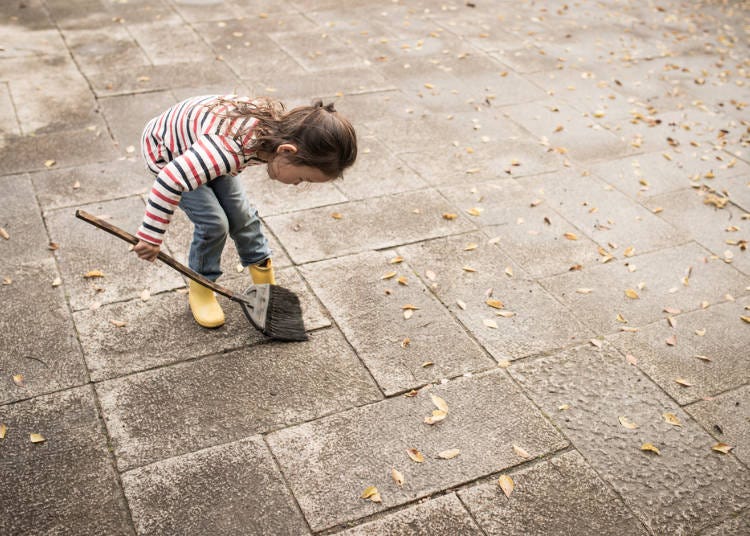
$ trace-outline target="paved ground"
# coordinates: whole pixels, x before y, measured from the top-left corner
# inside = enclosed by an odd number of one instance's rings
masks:
[[[0,9],[0,279],[0,534],[525,534],[747,534],[750,517],[750,263],[749,6],[741,1],[428,1],[5,0]],[[269,343],[250,328],[238,308],[225,301],[228,323],[216,331],[204,331],[190,320],[183,279],[167,268],[139,262],[123,244],[73,218],[80,207],[135,231],[150,182],[135,148],[144,121],[189,94],[233,92],[279,96],[291,106],[325,96],[354,121],[360,137],[360,159],[343,181],[299,190],[270,182],[259,169],[242,175],[272,239],[281,283],[301,293],[312,340],[301,344]],[[168,233],[167,250],[184,260],[192,230],[181,214]],[[249,284],[228,247],[223,281],[240,291]],[[424,424],[438,404],[449,410],[442,422]],[[360,497],[369,486],[376,486],[381,502]],[[508,476],[515,486],[508,498],[499,484]]]

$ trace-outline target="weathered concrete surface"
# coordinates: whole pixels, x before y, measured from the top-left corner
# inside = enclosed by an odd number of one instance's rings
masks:
[[[3,474],[4,485],[0,489],[0,503],[4,512],[0,519],[0,531],[4,534],[53,534],[57,533],[129,535],[133,533],[125,501],[107,444],[92,387],[86,386],[3,406],[0,419],[7,429],[0,443],[0,468]],[[39,434],[45,439],[41,442],[32,442],[31,434]]]
[[[510,534],[515,535],[535,534],[556,535],[579,533],[606,535],[638,535],[647,534],[643,526],[619,498],[576,451],[552,457],[529,468],[503,473],[510,475],[514,483],[514,489],[511,497],[506,497],[495,480],[460,491],[458,496],[488,535]]]
[[[748,340],[750,312],[748,77],[750,6],[737,0],[568,1],[274,0],[17,0],[0,2],[0,460],[4,473],[0,532],[18,534],[423,534],[744,534],[748,523]],[[184,278],[163,265],[142,263],[118,240],[73,218],[76,207],[102,215],[131,232],[138,228],[151,178],[138,151],[143,123],[166,107],[190,96],[229,93],[280,98],[289,109],[321,97],[353,121],[358,137],[359,159],[340,181],[293,188],[268,180],[265,165],[248,169],[240,176],[268,234],[279,283],[299,294],[311,340],[302,344],[273,344],[250,326],[238,306],[220,297],[228,322],[216,331],[197,327],[188,311]],[[223,252],[221,283],[239,292],[250,284],[231,242]],[[179,211],[165,239],[165,251],[184,261],[193,232]],[[430,428],[423,420],[432,410],[430,391],[446,397],[449,417]],[[40,445],[14,434],[35,417],[52,436]],[[505,471],[517,481],[509,500],[496,485]],[[378,485],[382,504],[359,498],[367,485]],[[406,448],[421,448],[428,459],[420,465],[406,457]],[[454,460],[433,457],[451,446],[462,450]],[[402,489],[389,476],[395,466],[405,475]],[[710,449],[719,441],[733,448],[727,455]],[[658,446],[661,455],[639,450],[646,441]],[[666,423],[664,413],[673,413],[682,426]],[[100,269],[104,278],[82,277]]]
[[[304,344],[271,343],[248,347],[171,367],[166,367],[101,383],[97,387],[119,466],[123,470],[209,446],[232,441],[382,399],[380,393],[343,338],[332,329],[312,335],[316,351],[299,357]]]
[[[723,520],[745,508],[750,498],[750,472],[733,457],[714,452],[711,448],[716,442],[663,392],[632,366],[608,344],[599,349],[591,344],[530,361],[509,368],[512,375],[582,454],[596,472],[609,482],[653,533],[690,533]],[[660,453],[641,450],[644,444],[652,444]],[[664,416],[671,413],[680,425],[670,424]]]
[[[534,458],[564,447],[566,442],[538,411],[520,393],[504,372],[496,371],[475,377],[459,379],[420,393],[412,398],[398,397],[272,433],[266,438],[312,529],[318,531],[405,503],[518,464],[523,460],[513,450],[513,444],[521,446]],[[448,404],[448,417],[430,426],[423,421],[436,408],[430,397],[434,393]],[[382,505],[358,498],[368,486],[376,486],[382,495]],[[391,472],[394,467],[404,475],[404,485],[400,487],[392,481]],[[461,454],[451,459],[439,459],[439,453],[450,449],[459,449]],[[425,457],[421,463],[410,460],[408,449],[416,449]]]
[[[470,371],[490,368],[496,365],[467,334],[461,326],[414,276],[413,269],[404,262],[392,263],[399,258],[392,250],[381,253],[367,253],[306,265],[302,272],[385,393],[390,395],[445,378],[454,377]],[[342,294],[340,287],[342,280],[346,282],[351,291]]]
[[[309,534],[306,525],[280,475],[274,462],[261,438],[253,437],[238,442],[202,450],[122,474],[123,484],[131,506],[136,532],[143,535],[160,534],[243,534],[260,536],[270,534]],[[230,484],[226,478],[228,474],[232,475]]]
[[[362,524],[356,527],[339,533],[345,536],[364,536],[372,534],[386,534],[396,536],[416,536],[422,534],[428,534],[438,536],[477,536],[485,534],[476,524],[455,495],[452,494],[423,502],[378,520]]]

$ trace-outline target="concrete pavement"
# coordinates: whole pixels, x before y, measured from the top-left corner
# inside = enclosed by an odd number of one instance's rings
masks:
[[[750,104],[748,48],[750,8],[740,1],[428,1],[8,0],[0,8],[0,442],[0,534],[346,534],[550,534],[746,534],[750,519],[750,252]],[[279,282],[300,294],[311,341],[292,344],[270,342],[250,327],[239,309],[224,299],[227,325],[208,332],[191,321],[182,277],[165,266],[138,261],[123,244],[73,217],[79,207],[132,231],[138,227],[150,181],[136,148],[143,123],[179,99],[200,93],[271,95],[292,106],[323,97],[352,119],[360,138],[358,163],[341,181],[299,189],[271,182],[259,168],[241,175],[271,238]],[[184,261],[191,236],[190,222],[180,213],[166,235],[167,252]],[[249,285],[231,245],[224,253],[222,282],[239,291]]]

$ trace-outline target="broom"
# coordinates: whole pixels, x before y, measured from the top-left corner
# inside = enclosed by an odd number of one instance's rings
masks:
[[[277,285],[266,284],[252,285],[241,294],[236,293],[206,278],[180,263],[165,253],[160,251],[157,258],[169,266],[187,277],[240,304],[245,314],[252,325],[268,337],[283,341],[303,341],[308,339],[303,323],[301,306],[298,296],[289,290]],[[112,224],[82,210],[76,210],[76,217],[134,245],[138,242],[137,238]]]

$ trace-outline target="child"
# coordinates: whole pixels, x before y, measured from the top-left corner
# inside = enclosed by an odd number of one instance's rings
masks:
[[[333,103],[324,107],[321,101],[285,112],[281,103],[267,99],[251,100],[231,95],[193,97],[173,106],[147,123],[142,138],[142,149],[148,168],[156,177],[148,198],[144,219],[136,234],[139,240],[134,250],[141,259],[153,261],[158,254],[166,229],[177,206],[183,209],[195,226],[188,262],[191,269],[214,281],[221,275],[220,258],[228,235],[234,240],[243,266],[247,266],[254,284],[275,283],[269,248],[256,211],[249,202],[236,175],[248,166],[266,164],[269,177],[285,184],[297,185],[303,182],[325,182],[339,177],[356,159],[356,134],[350,123],[334,109]],[[206,327],[218,327],[224,324],[224,314],[212,291],[190,279],[189,284],[189,305],[197,324]]]

